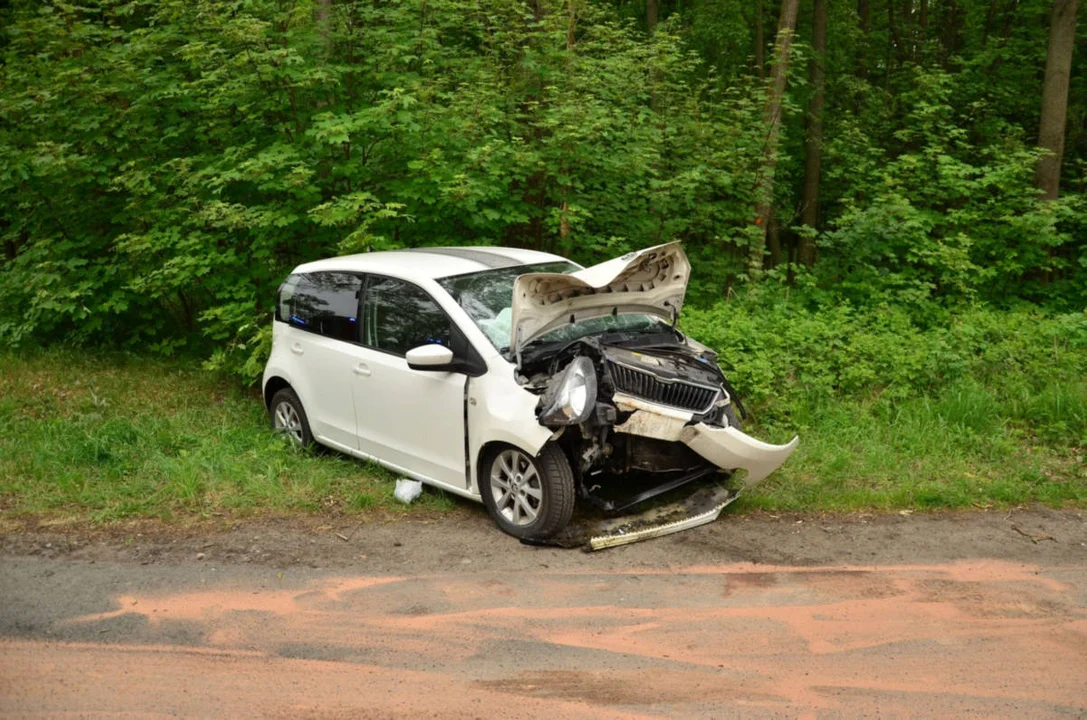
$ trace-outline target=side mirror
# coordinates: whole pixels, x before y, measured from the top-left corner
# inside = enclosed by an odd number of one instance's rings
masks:
[[[422,371],[450,371],[454,360],[454,353],[450,348],[436,343],[432,343],[416,347],[408,351],[405,356],[409,368]]]

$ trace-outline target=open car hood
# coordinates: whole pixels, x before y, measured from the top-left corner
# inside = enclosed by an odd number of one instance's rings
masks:
[[[644,313],[672,322],[681,311],[690,273],[690,264],[678,241],[629,253],[620,257],[570,274],[552,273],[532,273],[519,276],[514,282],[511,315],[511,341],[509,347],[516,351],[532,340],[561,325],[605,315]]]

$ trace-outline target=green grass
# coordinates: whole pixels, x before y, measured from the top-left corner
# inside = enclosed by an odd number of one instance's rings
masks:
[[[780,423],[760,431],[782,442],[793,429],[801,435],[801,446],[784,468],[743,498],[739,507],[785,510],[919,509],[985,507],[1040,502],[1054,507],[1087,504],[1087,465],[1084,461],[1087,420],[1087,382],[1055,384],[1034,392],[1008,397],[968,380],[946,388],[934,397],[917,397],[891,403],[874,400],[840,399],[795,403],[788,430]]]
[[[377,466],[334,453],[312,453],[295,450],[270,431],[260,397],[183,363],[118,355],[97,356],[55,351],[44,353],[0,356],[0,505],[6,515],[60,515],[100,522],[133,517],[211,517],[213,513],[228,513],[232,516],[292,512],[335,512],[349,514],[449,509],[454,503],[440,492],[429,488],[409,509],[393,499],[394,475]]]
[[[334,513],[357,516],[449,509],[454,501],[430,488],[409,509],[392,498],[395,476],[376,466],[333,453],[314,454],[295,451],[269,430],[260,397],[185,363],[121,355],[96,355],[51,351],[0,356],[0,506],[5,516],[52,516],[101,522],[133,517],[174,519],[292,513]],[[790,398],[788,415],[748,426],[754,435],[782,442],[798,431],[802,444],[786,467],[746,495],[739,508],[774,510],[918,509],[999,506],[1035,501],[1057,506],[1087,503],[1087,465],[1084,460],[1087,431],[1087,381],[1058,383],[1030,390],[997,392],[966,379],[930,397],[920,396],[894,402],[880,398]]]

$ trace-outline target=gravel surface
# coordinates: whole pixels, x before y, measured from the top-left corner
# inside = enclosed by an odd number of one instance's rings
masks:
[[[725,515],[712,526],[598,553],[523,546],[494,530],[481,510],[463,507],[441,517],[365,523],[340,518],[280,519],[228,524],[222,520],[183,528],[147,522],[106,529],[34,527],[0,534],[0,714],[276,717],[514,717],[743,717],[961,715],[1020,717],[1083,717],[1087,703],[1087,514],[1044,509],[912,515]]]

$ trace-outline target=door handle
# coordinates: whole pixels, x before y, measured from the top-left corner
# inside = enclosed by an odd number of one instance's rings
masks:
[[[304,349],[301,344],[296,342],[290,348],[291,352],[297,355],[301,355],[304,353]]]
[[[354,374],[365,377],[371,376],[372,372],[365,363],[358,363],[353,369]]]

